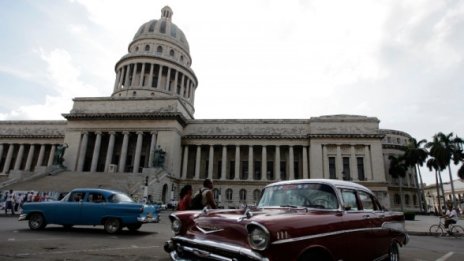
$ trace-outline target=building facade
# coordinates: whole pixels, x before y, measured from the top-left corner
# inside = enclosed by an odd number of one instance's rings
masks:
[[[184,34],[172,21],[172,10],[168,7],[163,7],[160,19],[148,21],[139,28],[129,46],[128,51],[115,65],[115,82],[110,97],[84,97],[74,98],[72,111],[63,115],[64,121],[4,121],[0,123],[0,189],[9,188],[46,191],[52,189],[65,191],[75,186],[106,186],[116,188],[141,197],[148,193],[157,200],[165,202],[177,199],[182,185],[191,184],[197,190],[205,178],[213,179],[216,200],[224,207],[236,207],[241,204],[254,204],[260,195],[260,190],[267,184],[281,180],[311,178],[321,178],[351,180],[362,184],[372,189],[387,208],[399,209],[398,200],[403,199],[407,209],[418,210],[418,184],[415,172],[411,169],[403,182],[404,195],[399,195],[399,182],[388,175],[389,155],[400,155],[411,136],[401,131],[380,129],[378,118],[353,115],[332,115],[299,119],[195,119],[195,93],[199,83],[191,67],[192,61],[187,40]],[[66,144],[63,168],[57,168],[55,160],[58,145]],[[165,153],[163,162],[157,161],[161,151]],[[60,184],[50,188],[49,184]]]

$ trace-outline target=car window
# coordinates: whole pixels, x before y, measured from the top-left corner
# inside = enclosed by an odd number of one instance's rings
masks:
[[[114,203],[127,202],[135,202],[130,197],[124,194],[120,193],[116,193],[111,195],[108,197],[108,202]]]
[[[349,210],[359,210],[356,196],[356,192],[353,190],[345,189],[341,189],[341,192],[343,200],[344,206],[345,208],[349,208]]]
[[[269,187],[265,189],[258,205],[258,207],[280,206],[285,206],[306,207],[324,209],[338,209],[338,200],[333,190],[329,185],[321,184],[305,183],[307,184],[288,184]]]
[[[88,197],[87,200],[89,202],[96,203],[100,203],[105,202],[105,199],[103,194],[99,192],[90,192]]]
[[[83,192],[79,192],[75,191],[70,194],[69,199],[68,201],[71,202],[81,202],[79,201],[83,200],[85,193]]]
[[[378,210],[378,207],[373,197],[369,194],[363,191],[359,191],[358,194],[364,210],[372,210],[370,211]]]

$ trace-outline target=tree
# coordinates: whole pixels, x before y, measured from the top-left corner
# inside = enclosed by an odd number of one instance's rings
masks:
[[[438,189],[441,188],[443,200],[445,200],[444,194],[443,183],[441,177],[441,173],[446,167],[446,160],[448,157],[447,153],[440,139],[438,134],[433,136],[433,141],[426,143],[426,148],[429,148],[429,154],[432,158],[427,161],[427,166],[432,172],[432,169],[435,170],[436,179],[437,193],[439,205],[439,209],[440,213],[442,212],[440,198],[440,194]],[[446,205],[446,201],[445,203],[444,205]]]
[[[420,189],[419,202],[421,210],[422,211],[426,212],[426,208],[423,203],[424,195],[423,183],[422,176],[420,170],[420,166],[422,166],[426,160],[428,156],[427,150],[423,146],[428,142],[424,139],[422,139],[418,143],[416,139],[412,138],[406,146],[406,150],[404,154],[404,159],[407,166],[415,168],[419,177],[420,182],[419,191]]]
[[[450,164],[452,159],[455,164],[460,163],[462,156],[462,152],[459,147],[459,142],[463,140],[457,137],[453,139],[453,132],[446,135],[440,132],[437,135],[442,147],[440,149],[442,154],[438,160],[442,160],[442,164],[446,165],[449,171],[449,175],[451,188],[452,198],[451,196],[453,206],[455,207],[457,206],[457,202],[455,194],[454,184],[452,176]]]
[[[400,183],[400,203],[402,213],[404,211],[403,202],[402,180],[405,176],[407,171],[407,167],[402,156],[397,156],[391,155],[388,157],[390,161],[389,172],[389,174],[394,178],[398,178]]]
[[[430,158],[426,163],[426,164],[430,171],[435,170],[436,189],[437,193],[437,201],[439,206],[439,210],[438,211],[441,216],[442,212],[440,197],[440,188],[439,190],[440,186],[442,191],[443,191],[443,188],[442,183],[439,183],[439,175],[440,167],[437,160],[434,158]],[[441,181],[441,176],[440,179]]]

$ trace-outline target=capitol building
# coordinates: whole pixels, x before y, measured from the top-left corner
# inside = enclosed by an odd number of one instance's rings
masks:
[[[140,198],[149,193],[156,201],[168,202],[178,200],[180,188],[186,184],[191,184],[195,191],[201,187],[205,177],[214,181],[214,194],[220,206],[229,207],[256,203],[263,186],[276,181],[315,178],[349,180],[369,187],[387,208],[400,209],[400,181],[389,176],[389,155],[400,155],[411,136],[403,131],[379,128],[380,120],[375,117],[354,115],[330,115],[300,119],[194,119],[196,90],[201,87],[192,67],[192,60],[186,35],[173,21],[173,11],[167,6],[161,10],[161,17],[147,22],[138,29],[128,47],[128,52],[116,62],[114,86],[108,86],[109,97],[75,97],[70,112],[62,114],[65,119],[58,121],[0,121],[0,190],[13,189],[17,191],[65,192],[77,187],[103,187],[117,189]],[[417,174],[411,168],[403,180],[403,199],[405,210],[419,210]],[[63,152],[62,163],[56,163],[56,153]]]

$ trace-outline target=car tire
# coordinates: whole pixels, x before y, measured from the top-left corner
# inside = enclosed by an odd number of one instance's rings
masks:
[[[142,224],[140,223],[136,223],[138,224],[132,224],[127,226],[127,228],[131,231],[137,231],[141,228]]]
[[[390,261],[398,261],[400,260],[399,249],[398,244],[396,242],[392,242],[389,249],[388,258],[387,260]]]
[[[30,229],[33,230],[39,230],[44,229],[47,224],[46,223],[44,216],[40,213],[32,213],[29,218],[28,224]]]
[[[109,218],[105,220],[104,224],[104,228],[107,233],[112,234],[119,232],[122,228],[120,220],[116,218]]]

